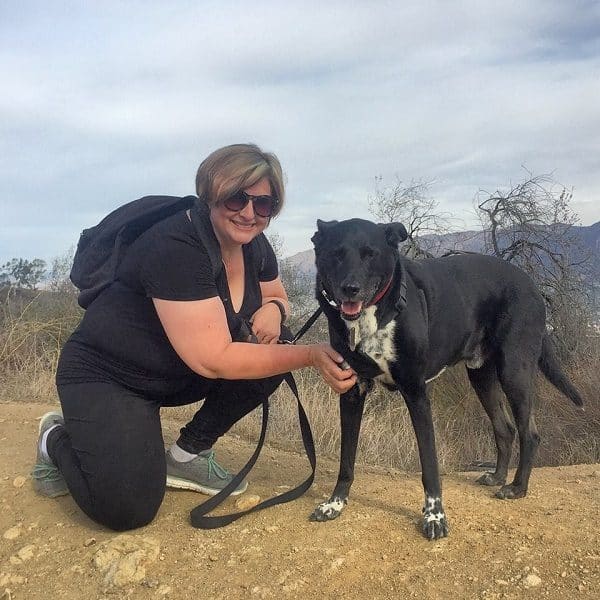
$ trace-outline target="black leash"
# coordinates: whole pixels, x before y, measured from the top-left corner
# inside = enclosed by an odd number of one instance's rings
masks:
[[[316,456],[313,437],[308,419],[299,397],[297,386],[292,373],[288,372],[284,375],[284,379],[290,388],[296,399],[297,403],[299,421],[303,443],[312,471],[307,479],[293,489],[268,499],[246,510],[221,516],[211,516],[207,514],[217,507],[232,493],[251,470],[256,462],[262,449],[266,435],[269,410],[269,403],[268,398],[263,399],[262,406],[262,427],[257,447],[247,463],[232,480],[229,484],[218,493],[193,509],[190,514],[191,523],[193,527],[203,529],[211,529],[223,527],[245,515],[279,504],[286,503],[303,495],[311,486],[315,477],[316,465]],[[320,307],[308,320],[292,340],[281,343],[294,344],[307,332],[321,314],[322,310]]]

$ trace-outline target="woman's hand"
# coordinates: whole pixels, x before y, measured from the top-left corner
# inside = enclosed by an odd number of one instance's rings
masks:
[[[279,309],[275,303],[266,303],[257,310],[252,317],[251,323],[253,332],[256,336],[260,344],[277,344],[281,331],[281,314]]]
[[[343,369],[340,366],[344,358],[327,344],[316,344],[311,347],[311,354],[312,364],[319,370],[324,381],[336,392],[341,394],[346,392],[352,388],[356,383],[356,374],[351,368]]]

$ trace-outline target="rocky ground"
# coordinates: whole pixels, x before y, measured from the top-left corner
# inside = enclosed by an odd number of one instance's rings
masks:
[[[528,497],[518,501],[495,500],[491,489],[474,484],[480,473],[457,473],[444,475],[445,505],[452,529],[449,539],[430,543],[420,536],[419,523],[422,494],[420,476],[359,467],[349,506],[338,520],[327,523],[310,523],[307,518],[315,505],[331,491],[338,471],[335,462],[320,460],[316,483],[302,499],[247,517],[222,530],[202,531],[190,528],[188,512],[205,497],[191,492],[169,491],[153,524],[121,536],[98,526],[83,516],[69,496],[50,501],[34,494],[29,476],[39,416],[54,406],[22,403],[0,403],[0,599],[165,598],[172,599],[301,598],[541,598],[560,599],[600,597],[600,537],[598,523],[600,503],[600,465],[535,469]],[[251,475],[249,495],[270,496],[305,478],[308,467],[303,456],[267,448]],[[217,448],[223,463],[241,466],[252,451],[253,445],[229,436]],[[165,439],[172,442],[180,424],[165,420]],[[233,500],[225,508],[235,509]]]

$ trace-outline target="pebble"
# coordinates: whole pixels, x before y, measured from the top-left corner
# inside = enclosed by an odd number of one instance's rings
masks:
[[[89,538],[85,540],[83,545],[86,547],[96,544],[96,538],[92,537]]]
[[[16,477],[13,481],[13,485],[15,488],[19,488],[23,487],[23,486],[27,480],[27,478],[21,475]]]
[[[524,579],[523,577],[522,583],[525,588],[530,588],[539,586],[542,582],[541,578],[533,573],[529,573]]]
[[[236,501],[235,505],[237,509],[242,510],[247,510],[259,504],[261,500],[260,496],[256,495],[245,495]]]
[[[17,556],[24,562],[31,559],[34,555],[34,551],[36,550],[36,546],[32,544],[23,547],[17,552]]]
[[[7,540],[13,540],[20,536],[21,532],[20,524],[5,531],[3,535],[3,538]]]
[[[165,596],[171,593],[172,590],[171,586],[170,586],[163,584],[157,589],[156,594],[156,595],[161,596]]]

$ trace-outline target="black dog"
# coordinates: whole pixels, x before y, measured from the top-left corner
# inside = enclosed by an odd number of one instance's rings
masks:
[[[492,423],[497,449],[496,472],[486,474],[478,480],[483,485],[502,486],[496,494],[498,498],[511,499],[525,496],[539,440],[532,414],[532,398],[534,377],[538,366],[546,378],[578,406],[583,404],[581,396],[561,370],[546,331],[544,302],[532,280],[520,269],[500,259],[477,254],[458,254],[436,259],[413,261],[399,256],[398,244],[408,236],[401,223],[377,224],[359,219],[316,223],[319,229],[312,238],[315,248],[317,272],[317,297],[328,319],[331,344],[359,375],[358,384],[340,397],[341,427],[341,464],[337,483],[330,499],[317,507],[311,516],[313,520],[322,521],[337,518],[346,504],[354,475],[354,466],[365,397],[376,379],[390,389],[399,391],[406,401],[417,438],[425,496],[423,534],[431,540],[448,535],[448,526],[442,503],[433,425],[426,384],[448,367],[464,360],[470,381]],[[519,464],[513,482],[505,485],[515,430],[503,408],[501,389],[507,397],[518,429],[520,448]]]

